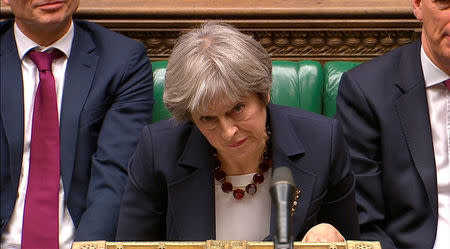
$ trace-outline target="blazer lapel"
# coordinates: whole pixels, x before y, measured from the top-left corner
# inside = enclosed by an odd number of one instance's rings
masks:
[[[177,178],[168,184],[168,214],[173,216],[173,225],[176,229],[178,237],[169,239],[201,241],[215,238],[215,204],[214,181],[213,172],[214,168],[213,157],[212,158],[213,149],[206,139],[196,127],[194,127],[186,144],[185,149],[178,163],[179,170]]]
[[[87,97],[90,90],[97,66],[98,58],[94,51],[96,47],[89,35],[77,25],[75,23],[75,32],[71,52],[67,65],[65,79],[62,102],[62,106],[60,122],[61,150],[61,172],[65,193],[69,193],[73,169],[75,162],[75,157],[77,145],[78,127],[80,114]]]
[[[274,168],[282,166],[288,166],[291,170],[297,189],[300,190],[298,204],[293,216],[293,232],[294,238],[298,236],[304,225],[304,221],[306,217],[312,197],[313,188],[315,180],[315,175],[304,167],[302,167],[302,158],[305,151],[301,143],[298,139],[291,125],[289,118],[282,113],[275,111],[276,107],[271,104],[268,107],[271,123],[272,136],[273,164]],[[270,234],[265,240],[272,240],[275,233],[276,226],[275,221],[276,217],[274,206],[272,204]]]
[[[420,58],[420,43],[416,42],[412,49],[408,51],[410,53],[405,53],[401,59],[400,73],[401,77],[397,85],[403,93],[397,100],[395,106],[398,113],[405,137],[416,168],[424,184],[433,213],[436,219],[437,211],[437,185],[435,161],[428,107],[426,96],[426,90]]]
[[[0,60],[1,71],[0,92],[0,104],[1,118],[0,122],[2,122],[8,144],[10,163],[10,170],[13,184],[17,187],[19,179],[22,163],[24,127],[23,82],[22,78],[21,63],[17,50],[13,32],[13,28],[12,21],[9,30],[5,33],[1,39]]]

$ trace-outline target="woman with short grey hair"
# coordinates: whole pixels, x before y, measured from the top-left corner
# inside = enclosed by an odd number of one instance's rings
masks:
[[[174,47],[167,68],[164,92],[164,103],[177,121],[190,120],[190,113],[205,111],[211,102],[226,95],[232,103],[244,97],[254,93],[258,94],[263,104],[267,104],[270,89],[272,82],[272,63],[269,55],[260,43],[229,25],[210,22],[195,30],[184,35]]]
[[[164,241],[168,240],[191,241],[215,239],[220,240],[240,240],[255,241],[272,239],[275,229],[271,219],[274,215],[269,192],[272,168],[288,166],[292,172],[296,187],[296,204],[291,207],[294,239],[309,242],[333,242],[359,238],[359,228],[356,211],[354,186],[355,181],[350,169],[348,151],[340,128],[335,120],[294,108],[269,103],[272,80],[270,55],[257,41],[226,24],[208,22],[202,26],[180,37],[168,61],[164,93],[164,101],[174,118],[147,126],[142,132],[135,154],[130,162],[129,177],[120,212],[117,240],[129,240]]]

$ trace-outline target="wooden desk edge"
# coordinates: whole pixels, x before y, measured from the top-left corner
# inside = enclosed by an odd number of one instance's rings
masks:
[[[72,249],[264,249],[273,248],[273,242],[258,242],[236,241],[229,241],[209,240],[204,242],[167,242],[163,241],[159,242],[118,242],[94,241],[74,242]],[[381,249],[380,243],[376,241],[361,241],[349,240],[345,242],[327,243],[310,243],[294,242],[294,249],[357,249],[361,248],[368,249]]]

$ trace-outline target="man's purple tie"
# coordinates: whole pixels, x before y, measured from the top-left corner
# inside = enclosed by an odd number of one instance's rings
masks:
[[[62,55],[57,49],[51,53],[32,51],[28,52],[28,57],[35,63],[39,71],[39,76],[40,80],[36,94],[33,113],[31,142],[30,151],[30,162],[28,183],[25,202],[23,226],[22,239],[22,249],[40,248],[51,249],[59,249],[58,232],[58,214],[60,179],[60,144],[58,111],[54,77],[52,73],[52,61]]]
[[[450,79],[449,79],[445,81],[444,82],[445,87],[446,86],[449,91],[450,89]]]

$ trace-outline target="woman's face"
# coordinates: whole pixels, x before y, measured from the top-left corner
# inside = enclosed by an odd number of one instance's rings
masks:
[[[233,103],[226,97],[216,103],[209,106],[207,113],[196,113],[192,114],[193,121],[209,142],[217,151],[221,157],[228,158],[235,160],[244,160],[261,152],[264,147],[267,136],[265,131],[266,121],[266,107],[255,93],[242,99],[238,103]]]

